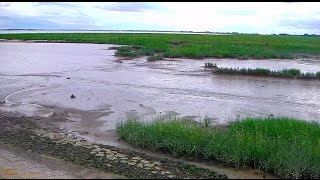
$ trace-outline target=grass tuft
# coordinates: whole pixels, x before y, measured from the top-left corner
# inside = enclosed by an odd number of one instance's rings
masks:
[[[118,48],[117,47],[117,52],[115,54],[116,56],[129,57],[133,58],[138,57],[145,55],[145,52],[143,51],[143,47],[137,46],[122,46]]]
[[[245,75],[264,76],[278,77],[289,78],[309,79],[320,79],[320,71],[316,73],[309,73],[311,72],[304,73],[300,73],[302,72],[298,69],[285,69],[278,71],[272,71],[268,69],[262,68],[258,68],[254,69],[250,68],[223,68],[215,66],[214,70],[213,68],[213,73],[224,74],[228,74]],[[205,62],[205,67],[209,67],[207,62],[206,64]]]
[[[217,68],[217,64],[215,62],[215,64],[208,62],[206,62],[204,66],[207,68]]]
[[[155,54],[157,55],[153,55],[147,58],[147,61],[151,61],[162,60],[164,59],[162,54]]]

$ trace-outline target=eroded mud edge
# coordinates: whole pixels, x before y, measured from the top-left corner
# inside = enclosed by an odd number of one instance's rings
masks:
[[[31,151],[35,153],[50,155],[87,167],[93,167],[103,171],[118,174],[130,178],[150,178],[155,179],[162,178],[200,178],[223,179],[228,179],[226,175],[202,168],[180,161],[176,161],[165,158],[149,156],[144,153],[138,152],[131,150],[121,149],[111,146],[99,144],[93,144],[83,139],[79,139],[73,135],[63,132],[57,128],[49,125],[44,126],[45,122],[50,121],[50,118],[36,117],[26,117],[10,112],[0,112],[0,140],[2,143],[9,144],[16,147]]]

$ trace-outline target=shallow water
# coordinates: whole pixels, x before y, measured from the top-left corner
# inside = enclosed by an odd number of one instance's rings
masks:
[[[114,131],[117,121],[131,117],[140,117],[146,120],[164,117],[169,117],[173,115],[190,117],[198,120],[206,116],[211,118],[213,124],[226,123],[240,117],[255,116],[268,116],[272,114],[276,116],[286,116],[311,120],[318,120],[320,116],[320,80],[312,80],[282,79],[265,77],[217,75],[211,73],[203,67],[204,62],[212,62],[224,67],[260,67],[275,70],[286,68],[297,68],[305,72],[313,72],[320,71],[320,62],[311,60],[249,60],[215,59],[196,60],[184,59],[168,59],[163,61],[147,62],[146,57],[130,60],[122,60],[121,64],[114,55],[115,50],[106,50],[112,45],[90,44],[55,43],[0,42],[0,99],[7,102],[0,105],[0,109],[10,111],[18,111],[30,116],[36,115],[49,116],[55,111],[69,118],[70,122],[62,123],[61,126],[71,131],[75,131],[97,141],[116,145]],[[71,94],[75,94],[76,98],[70,98]]]

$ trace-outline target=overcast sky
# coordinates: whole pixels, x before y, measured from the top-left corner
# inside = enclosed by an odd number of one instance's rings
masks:
[[[91,2],[0,2],[0,29],[16,28],[27,29],[31,28],[40,29],[68,29],[91,30],[151,30],[196,31],[232,32],[249,33],[257,33],[266,34],[279,33],[302,34],[306,33],[313,34],[320,34],[320,2],[295,2],[291,3],[285,2]]]

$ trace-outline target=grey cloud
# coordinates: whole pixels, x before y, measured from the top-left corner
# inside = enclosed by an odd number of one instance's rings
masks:
[[[49,3],[51,2],[43,3],[41,1],[40,6],[45,6],[45,10],[35,16],[36,15],[26,15],[16,11],[9,10],[5,8],[0,6],[1,15],[0,13],[1,28],[32,28],[39,29],[37,28],[48,29],[91,29],[100,28],[95,25],[95,20],[83,12],[82,12],[80,8],[68,8],[68,11],[61,12],[57,12],[55,8],[50,8],[47,4],[54,5],[58,5],[61,10],[66,5],[63,3]]]
[[[256,14],[256,11],[250,10],[222,10],[217,12],[218,14],[227,15],[252,15]]]
[[[0,7],[9,7],[10,5],[10,3],[6,2],[0,2]]]
[[[105,10],[117,11],[132,12],[142,12],[149,9],[156,9],[156,7],[151,4],[153,3],[147,2],[118,2],[114,4],[106,5],[102,6],[101,8]]]
[[[0,20],[4,23],[1,28],[12,29],[96,29],[97,27],[93,25],[92,21],[90,19],[83,17],[68,18],[64,17],[55,16],[47,16],[33,17],[29,17],[17,15],[0,15]],[[62,18],[64,18],[64,21],[58,20]]]
[[[74,7],[76,6],[68,3],[62,2],[37,2],[35,3],[31,3],[35,6],[59,6],[70,7]]]
[[[11,28],[15,29],[22,28],[41,28],[45,27],[50,29],[51,28],[55,25],[52,23],[47,22],[47,21],[40,18],[31,18],[23,17],[15,16],[17,17],[7,16],[2,16],[4,15],[0,16],[0,19],[5,22],[5,25],[2,26],[5,28]]]
[[[279,23],[280,26],[285,26],[294,28],[307,29],[313,29],[317,30],[320,29],[320,19],[307,19],[309,20],[302,19],[304,20],[300,19],[296,20],[284,19],[285,20],[281,20]]]

